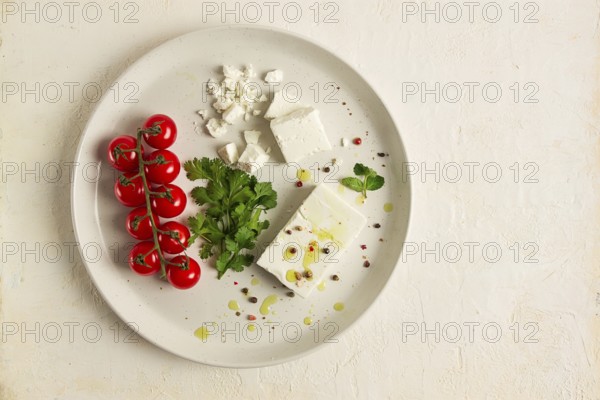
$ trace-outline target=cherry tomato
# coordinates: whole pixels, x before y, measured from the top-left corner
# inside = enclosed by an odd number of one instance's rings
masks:
[[[151,221],[147,213],[147,208],[144,206],[132,210],[128,215],[126,219],[126,228],[129,234],[134,238],[140,240],[146,240],[152,238],[153,234]],[[159,219],[153,212],[152,215],[155,226],[159,226]]]
[[[190,237],[190,230],[184,225],[175,221],[169,221],[158,227],[162,231],[170,232],[166,233],[159,232],[158,237],[159,246],[163,252],[171,254],[178,254],[184,251],[188,246],[188,241]]]
[[[117,199],[124,205],[128,207],[137,207],[143,205],[145,202],[145,193],[142,178],[138,176],[132,180],[131,178],[138,174],[135,172],[127,172],[121,175],[120,175],[114,186],[114,192]]]
[[[172,218],[181,214],[184,210],[187,203],[187,198],[185,192],[178,186],[171,184],[167,184],[152,190],[158,193],[168,193],[163,197],[157,197],[154,193],[151,197],[151,208],[158,216],[166,218]]]
[[[137,139],[131,136],[123,135],[115,138],[109,143],[108,150],[108,159],[111,165],[116,169],[123,172],[134,171],[138,169],[139,158],[137,153],[135,151],[137,144]]]
[[[129,255],[128,262],[131,269],[138,274],[143,275],[152,275],[158,272],[161,268],[159,255],[156,249],[153,250],[154,246],[154,243],[150,241],[143,241],[134,246]]]
[[[151,182],[161,184],[171,183],[179,174],[181,167],[180,161],[175,154],[168,150],[157,150],[145,157],[145,161],[152,163],[150,164],[146,164],[144,168],[147,177]]]
[[[187,256],[177,256],[170,260],[166,272],[166,276],[171,285],[178,289],[188,289],[194,286],[199,281],[201,274],[201,270],[199,265],[195,260],[190,258]],[[180,264],[183,266],[175,265],[171,264]]]
[[[175,142],[177,135],[177,130],[175,122],[169,117],[163,114],[156,114],[148,118],[144,124],[142,129],[149,130],[153,127],[152,132],[148,132],[143,134],[144,139],[149,146],[158,149],[165,149],[171,146]]]

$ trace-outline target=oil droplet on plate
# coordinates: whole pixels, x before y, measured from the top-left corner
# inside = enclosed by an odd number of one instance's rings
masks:
[[[302,182],[306,182],[310,180],[311,178],[311,172],[305,169],[299,169],[296,175],[298,180]]]
[[[273,294],[268,296],[267,296],[260,307],[259,312],[263,315],[267,315],[270,311],[270,306],[277,302],[277,295]]]
[[[385,203],[383,207],[384,211],[388,213],[391,212],[392,212],[393,208],[394,208],[392,203]]]
[[[254,286],[258,285],[259,283],[260,285],[260,280],[258,278],[254,277],[251,281],[251,285]]]
[[[251,332],[255,331],[256,328],[254,324],[250,324],[247,326],[247,330]]]
[[[303,321],[305,325],[311,325],[313,321],[312,318],[308,317],[305,317]]]
[[[345,188],[342,184],[338,184],[338,193],[343,193],[345,192]]]
[[[211,333],[207,328],[206,326],[202,326],[194,331],[194,336],[195,336],[199,339],[200,339],[204,342],[205,342]]]
[[[320,291],[324,291],[326,287],[326,283],[324,279],[323,281],[322,281],[318,284],[317,289]]]
[[[235,300],[231,300],[230,302],[229,300],[228,307],[229,309],[235,311],[239,311],[239,305],[237,301]]]
[[[333,307],[335,311],[340,311],[344,310],[344,304],[340,302],[336,303],[335,303]]]
[[[357,205],[362,205],[366,202],[366,198],[361,194],[359,194],[355,201]]]

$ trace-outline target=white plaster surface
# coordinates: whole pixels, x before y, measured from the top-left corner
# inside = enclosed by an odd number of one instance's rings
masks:
[[[235,3],[143,0],[131,2],[96,2],[103,14],[98,23],[86,22],[81,13],[88,2],[75,2],[72,17],[66,4],[58,2],[63,17],[53,22],[57,12],[40,4],[40,21],[21,8],[34,9],[36,3],[3,1],[0,29],[0,75],[3,87],[0,108],[2,179],[0,186],[1,284],[0,399],[114,399],[251,398],[494,399],[600,399],[599,171],[600,83],[600,5],[594,0],[519,2],[519,20],[516,24],[513,2],[499,1],[503,17],[496,24],[483,20],[483,1],[474,11],[472,24],[464,3],[460,22],[450,23],[456,12],[440,3],[440,22],[407,13],[424,4],[387,0],[321,2],[317,25],[312,1],[297,1],[303,13],[297,23],[281,15],[286,2],[277,3],[270,23],[267,4],[259,1],[263,13],[260,22],[307,35],[334,50],[366,76],[390,108],[400,128],[409,157],[420,169],[440,166],[439,183],[434,174],[414,175],[412,223],[407,240],[420,251],[401,260],[389,286],[364,318],[335,343],[297,361],[268,368],[244,370],[214,368],[182,360],[134,336],[126,340],[122,323],[98,296],[75,249],[69,206],[69,180],[65,164],[73,159],[77,141],[94,106],[80,91],[86,83],[97,83],[104,91],[129,64],[156,45],[186,32],[235,21],[235,14],[209,15],[203,11],[235,7]],[[423,102],[418,95],[402,98],[408,82],[426,82],[429,88],[454,81],[464,87],[463,99],[453,104],[454,88],[449,87],[438,103],[430,93]],[[34,89],[35,83],[60,85],[63,94],[55,103],[51,85],[37,102],[34,93],[21,98],[21,84]],[[502,87],[502,98],[495,104],[483,97],[481,88],[491,81]],[[498,262],[485,261],[496,254],[481,252],[485,243],[496,243],[503,250]],[[240,3],[239,22],[249,22],[256,15]],[[482,165],[496,162],[503,175],[495,184],[493,166],[482,173]],[[479,83],[470,102],[465,82]],[[47,163],[58,163],[64,175],[54,184],[56,170]],[[536,103],[523,102],[537,86]],[[434,250],[437,243],[440,255],[423,253],[423,246]],[[470,180],[466,163],[478,163]],[[462,178],[453,184],[457,165],[462,167]],[[322,23],[334,11],[338,23]],[[456,246],[462,249],[462,258],[454,263]],[[92,344],[97,326],[103,331],[98,341]],[[533,11],[538,22],[522,22]],[[515,181],[515,163],[519,163],[520,177]],[[131,13],[138,22],[122,22]],[[68,85],[75,85],[73,97],[69,98]],[[515,103],[515,81],[520,89]],[[495,343],[496,328],[503,330]],[[121,11],[115,23],[115,6]],[[486,17],[496,17],[488,7]],[[95,11],[87,7],[89,20]]]

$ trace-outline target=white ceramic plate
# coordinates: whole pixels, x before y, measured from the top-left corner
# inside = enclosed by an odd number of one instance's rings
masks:
[[[410,197],[409,183],[402,181],[401,166],[406,160],[398,131],[390,115],[376,94],[360,75],[337,56],[304,38],[282,31],[256,27],[231,26],[194,32],[167,42],[141,58],[118,79],[118,86],[128,91],[117,96],[110,90],[100,102],[81,139],[76,159],[78,165],[72,190],[72,216],[81,251],[89,273],[105,300],[124,321],[133,325],[144,338],[172,353],[205,364],[233,367],[254,367],[274,364],[294,359],[337,337],[362,315],[381,292],[391,275],[398,260],[408,224]],[[339,195],[368,218],[368,225],[337,264],[335,271],[341,278],[337,283],[325,277],[325,290],[317,290],[307,299],[286,297],[287,290],[273,277],[254,264],[241,273],[228,273],[219,281],[212,263],[202,263],[202,279],[192,290],[178,291],[156,277],[140,277],[131,272],[126,263],[127,252],[133,244],[124,227],[124,220],[129,210],[119,204],[112,194],[116,174],[106,162],[105,153],[108,142],[120,133],[133,135],[146,118],[155,113],[169,114],[178,124],[179,137],[172,149],[182,161],[201,156],[216,157],[216,148],[232,140],[242,146],[241,130],[253,127],[263,130],[262,145],[273,147],[272,160],[281,162],[282,158],[266,122],[260,117],[232,127],[222,140],[213,139],[204,132],[197,110],[211,108],[202,85],[211,77],[221,80],[221,65],[230,64],[240,67],[252,62],[261,79],[265,72],[277,68],[283,71],[286,90],[301,89],[301,102],[318,107],[333,149],[330,153],[320,153],[301,162],[303,168],[323,167],[334,158],[344,161],[342,165],[328,174],[320,172],[312,178],[339,191],[337,179],[351,175],[354,163],[362,162],[376,169],[387,180],[383,189],[370,193],[366,205],[356,204],[357,193],[346,190]],[[271,180],[279,196],[278,207],[267,214],[272,227],[259,238],[263,247],[271,240],[314,186],[310,183],[299,189],[294,186],[295,167],[287,168],[282,164],[273,168],[271,178],[264,172],[260,179]],[[263,298],[274,293],[279,297],[264,320],[258,309]],[[362,137],[362,145],[341,146],[341,137]],[[196,205],[189,200],[187,209],[177,220],[183,221],[198,211]],[[181,173],[175,183],[189,192],[194,185]],[[247,331],[247,314],[257,315],[256,330]],[[246,286],[260,301],[253,305],[240,290]],[[193,334],[203,326],[211,333],[204,341]],[[239,303],[241,316],[227,306],[232,299]],[[344,303],[344,311],[334,311],[334,303]],[[265,83],[260,84],[267,95],[273,93]],[[383,211],[386,203],[393,205],[393,211]],[[95,179],[95,165],[99,165],[99,179]],[[198,243],[189,253],[197,256]],[[364,268],[364,255],[372,265]],[[312,319],[311,326],[304,323],[306,316]],[[389,155],[380,158],[379,151]]]

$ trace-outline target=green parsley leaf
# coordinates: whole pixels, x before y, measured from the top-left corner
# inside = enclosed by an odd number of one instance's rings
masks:
[[[245,172],[228,167],[219,159],[209,159],[205,157],[201,159],[196,158],[183,163],[186,174],[189,180],[206,180],[208,184],[192,189],[192,199],[203,208],[195,217],[191,217],[188,222],[193,240],[200,238],[204,240],[200,252],[201,259],[206,259],[216,254],[216,267],[220,279],[229,269],[240,271],[253,262],[254,257],[243,252],[255,248],[258,235],[270,225],[268,220],[260,220],[261,212],[277,206],[277,195],[270,182],[258,182],[256,177]]]

